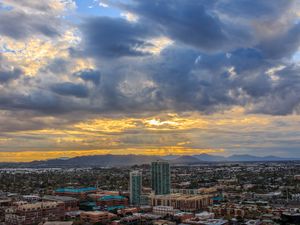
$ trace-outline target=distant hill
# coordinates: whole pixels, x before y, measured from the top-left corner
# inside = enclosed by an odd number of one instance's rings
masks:
[[[162,159],[167,160],[173,160],[180,157],[180,155],[167,155],[165,156],[161,156]]]
[[[204,154],[201,154],[197,155],[193,155],[193,157],[195,157],[200,160],[204,161],[211,162],[226,161],[227,160],[226,157],[214,155]]]
[[[284,158],[273,156],[266,156],[262,157],[245,154],[238,155],[238,154],[226,157],[222,156],[203,154],[189,156],[185,155],[181,156],[177,155],[159,156],[137,155],[113,155],[110,154],[106,155],[101,155],[83,156],[72,158],[63,158],[53,159],[42,161],[35,161],[27,163],[0,163],[0,167],[28,167],[39,168],[60,167],[64,168],[85,167],[119,167],[136,165],[149,164],[153,161],[160,160],[169,161],[173,165],[193,165],[206,163],[229,162],[247,162],[282,161],[291,161],[300,160],[300,159]]]
[[[280,161],[289,160],[289,159],[277,157],[275,156],[267,156],[261,157],[250,155],[244,154],[246,155],[234,155],[227,157],[227,161],[258,161]]]
[[[201,163],[201,160],[195,157],[191,156],[181,156],[172,160],[170,160],[168,161],[172,164],[196,164]]]
[[[156,160],[161,159],[157,156],[135,155],[94,155],[92,156],[83,156],[67,159],[54,159],[43,161],[36,161],[24,164],[24,166],[45,167],[75,167],[73,166],[80,167],[109,167],[126,166],[137,165],[148,164]]]

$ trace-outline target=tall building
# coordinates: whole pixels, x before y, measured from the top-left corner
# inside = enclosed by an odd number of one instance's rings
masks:
[[[142,184],[142,173],[138,171],[134,171],[130,172],[130,203],[133,205],[139,205],[141,204],[141,200]]]
[[[152,185],[152,189],[155,193],[157,195],[161,195],[170,194],[170,166],[168,162],[158,161],[154,162],[152,162],[151,171]]]

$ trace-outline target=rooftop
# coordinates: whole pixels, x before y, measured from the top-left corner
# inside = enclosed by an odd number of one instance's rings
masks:
[[[51,222],[46,222],[42,225],[73,225],[73,221],[62,222],[60,221],[53,221]]]
[[[124,196],[114,195],[105,195],[107,196],[100,197],[99,200],[105,200],[103,201],[108,200],[122,200],[126,198]]]
[[[72,193],[79,193],[92,191],[96,191],[97,189],[94,187],[85,187],[83,188],[60,188],[55,190],[55,192],[59,193],[63,193],[67,192]]]
[[[44,208],[48,208],[57,207],[58,203],[56,202],[39,202],[30,204],[25,204],[18,206],[19,211],[20,210],[35,210]]]
[[[54,201],[60,201],[64,202],[73,201],[77,201],[77,199],[72,197],[64,196],[47,195],[46,195],[42,198],[44,199]]]

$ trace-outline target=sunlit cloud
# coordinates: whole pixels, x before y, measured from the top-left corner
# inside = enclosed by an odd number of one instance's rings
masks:
[[[99,4],[100,7],[104,7],[105,8],[109,7],[109,5],[105,3],[100,1]]]
[[[290,132],[295,128],[291,127],[277,127],[283,117],[276,117],[270,118],[263,115],[246,115],[241,107],[218,114],[208,115],[202,115],[196,112],[185,113],[181,115],[176,113],[163,113],[152,117],[102,118],[87,120],[78,123],[66,125],[59,129],[44,129],[9,132],[4,133],[8,137],[0,141],[0,149],[7,150],[8,142],[11,150],[17,152],[22,151],[22,153],[14,153],[16,157],[20,154],[29,155],[32,150],[36,149],[30,159],[42,159],[60,157],[66,156],[71,157],[79,155],[100,154],[130,154],[166,155],[168,154],[189,155],[205,153],[218,154],[226,154],[234,148],[240,148],[240,146],[247,146],[248,148],[263,147],[272,147],[276,146],[272,133]],[[249,139],[254,135],[261,134],[261,132],[267,132],[270,136],[257,139],[248,143]],[[300,123],[300,116],[291,116],[287,119],[292,123]],[[281,137],[281,140],[294,142],[298,138],[294,137],[289,136],[285,137]],[[48,155],[38,154],[39,151],[52,153]],[[28,140],[25,142],[20,140]]]
[[[190,149],[182,147],[168,146],[169,147],[150,149],[139,149],[131,148],[108,150],[84,150],[80,151],[66,150],[68,151],[62,149],[57,151],[37,151],[15,152],[0,152],[1,162],[28,162],[36,160],[42,160],[59,158],[68,157],[73,157],[93,155],[102,155],[107,154],[124,155],[130,153],[130,154],[143,155],[165,155],[169,154],[182,155],[190,154],[213,153],[221,153],[225,150],[221,149]]]
[[[145,47],[142,48],[138,48],[138,50],[139,50],[146,53],[150,53],[154,55],[158,55],[162,50],[171,45],[174,43],[172,40],[166,37],[158,37],[160,38],[156,38],[149,40],[148,41],[149,45]]]
[[[132,13],[128,12],[124,12],[122,13],[121,14],[122,18],[123,17],[130,22],[137,22],[139,18],[138,17],[138,16]]]
[[[228,155],[246,153],[265,155],[293,156],[299,153],[300,141],[299,53],[300,35],[299,14],[300,4],[296,1],[246,1],[242,4],[232,1],[213,1],[208,4],[185,1],[114,1],[98,0],[78,2],[78,7],[74,0],[3,0],[0,9],[0,86],[0,161],[26,161],[60,157],[100,154],[133,154],[164,155],[169,154],[190,155],[204,153]]]
[[[0,46],[5,46],[6,51],[5,54],[9,61],[20,67],[24,71],[25,75],[34,76],[38,73],[40,69],[47,65],[50,61],[57,58],[69,59],[69,48],[76,46],[80,42],[80,38],[77,36],[75,36],[74,30],[67,30],[61,37],[56,40],[51,40],[35,38],[30,39],[26,41],[19,41],[4,37],[0,38]],[[78,61],[78,66],[74,69],[82,68],[85,66],[83,62],[85,60],[80,60],[82,61]]]
[[[12,9],[23,11],[29,14],[41,14],[48,13],[59,14],[63,12],[68,10],[72,10],[76,9],[76,3],[72,0],[42,0],[38,1],[34,0],[25,0],[21,1],[15,0],[2,0],[2,4],[10,6],[14,8]]]

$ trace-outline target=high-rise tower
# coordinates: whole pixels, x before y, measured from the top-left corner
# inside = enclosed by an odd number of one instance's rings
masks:
[[[133,171],[131,172],[130,173],[130,203],[133,205],[140,205],[141,201],[142,183],[142,173],[138,171]]]
[[[155,161],[157,162],[152,162],[151,169],[152,189],[155,193],[157,195],[161,195],[170,194],[170,166],[168,162],[160,161]]]

